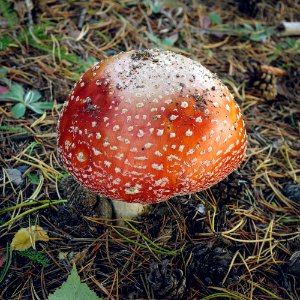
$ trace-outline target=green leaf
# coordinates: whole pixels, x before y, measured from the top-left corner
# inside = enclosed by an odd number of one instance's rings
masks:
[[[3,281],[7,274],[9,270],[12,260],[12,249],[7,242],[6,253],[6,260],[4,265],[0,273],[0,284]]]
[[[5,19],[11,28],[14,28],[17,23],[17,19],[18,20],[16,12],[11,8],[12,4],[9,1],[5,0],[0,0],[0,11],[3,15]]]
[[[152,13],[156,14],[160,12],[161,10],[161,4],[159,2],[155,1],[155,2],[152,6]]]
[[[50,294],[48,300],[82,300],[86,299],[91,300],[98,300],[102,299],[97,296],[96,293],[89,288],[86,283],[81,283],[80,278],[77,272],[75,265],[74,264],[70,274],[67,279],[66,282],[63,283],[61,287],[56,290],[53,294]]]
[[[12,107],[11,112],[13,112],[13,117],[18,118],[19,118],[23,117],[25,113],[26,107],[23,103],[18,103]]]
[[[0,99],[6,99],[19,102],[23,102],[24,100],[24,90],[22,86],[18,84],[11,84],[10,88],[10,92],[3,94],[0,95]],[[3,77],[2,80],[3,82]]]
[[[33,111],[39,114],[43,114],[45,111],[46,110],[52,109],[54,104],[53,102],[35,102],[33,103],[25,105]]]
[[[10,89],[11,81],[10,80],[6,78],[1,78],[0,76],[0,82],[1,82],[5,83]]]
[[[220,25],[222,22],[220,15],[213,13],[212,13],[208,15],[209,19],[211,20],[214,25]]]
[[[21,251],[17,251],[17,253],[21,256],[25,257],[31,260],[31,261],[40,265],[43,267],[48,267],[50,264],[49,260],[45,253],[32,249],[26,249],[28,250]]]
[[[162,44],[166,46],[173,46],[176,42],[178,39],[179,35],[177,34],[173,34],[172,36],[165,38],[162,40]]]
[[[26,176],[32,183],[37,184],[41,181],[40,180],[39,176],[33,173],[26,173]]]
[[[24,101],[26,103],[33,103],[38,101],[41,97],[41,95],[39,91],[35,90],[31,90],[27,92],[25,96]]]
[[[0,68],[0,77],[5,76],[7,74],[7,70],[2,68]]]
[[[0,50],[3,50],[7,48],[13,41],[13,39],[8,36],[4,36],[0,37]]]
[[[13,83],[15,84],[11,84],[11,92],[12,92],[17,95],[18,95],[21,100],[22,98],[22,102],[24,98],[24,94],[25,92],[23,86],[19,84]]]
[[[273,28],[269,27],[259,31],[253,32],[250,36],[250,40],[255,41],[262,42],[266,41],[267,38],[271,36],[275,33],[275,30]]]
[[[147,35],[150,40],[157,45],[161,45],[161,43],[162,43],[160,39],[154,35],[148,32],[146,32]]]
[[[250,24],[246,23],[244,24],[243,24],[246,29],[250,31],[254,31],[254,29]]]

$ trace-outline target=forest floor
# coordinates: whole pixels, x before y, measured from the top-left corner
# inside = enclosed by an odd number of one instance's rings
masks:
[[[10,91],[10,98],[0,100],[0,158],[2,169],[0,176],[0,299],[47,299],[67,278],[75,262],[81,280],[100,297],[109,299],[300,299],[300,155],[300,40],[298,36],[283,35],[278,27],[282,21],[300,21],[300,4],[293,0],[230,1],[139,1],[135,0],[71,1],[39,0],[16,1],[0,0],[0,96]],[[220,77],[235,97],[244,115],[248,137],[247,155],[240,168],[217,186],[193,195],[172,199],[164,203],[153,205],[148,216],[122,226],[103,218],[99,218],[70,206],[70,198],[60,183],[68,176],[57,155],[56,129],[59,112],[71,89],[82,73],[96,62],[119,52],[147,48],[159,48],[174,51],[198,61]],[[24,251],[12,250],[11,243],[17,231],[33,225],[40,225],[49,235],[49,241],[31,241],[32,247]]]

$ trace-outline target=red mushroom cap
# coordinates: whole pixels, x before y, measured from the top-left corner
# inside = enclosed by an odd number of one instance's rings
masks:
[[[245,155],[246,143],[246,134],[241,112],[229,91],[217,77],[199,63],[183,56],[168,51],[144,50],[118,54],[98,64],[86,72],[75,86],[63,108],[58,125],[58,151],[66,168],[78,181],[91,190],[115,200],[148,204],[166,200],[172,196],[196,192],[214,185],[236,169]]]

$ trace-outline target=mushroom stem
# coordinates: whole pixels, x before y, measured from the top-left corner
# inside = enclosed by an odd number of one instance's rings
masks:
[[[113,206],[116,218],[121,219],[131,219],[136,218],[140,216],[146,212],[147,205],[142,204],[138,203],[129,203],[121,201],[114,200],[110,200]]]

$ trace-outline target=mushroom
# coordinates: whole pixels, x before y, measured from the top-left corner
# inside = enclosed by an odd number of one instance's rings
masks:
[[[245,154],[247,140],[243,118],[239,108],[226,86],[213,74],[199,63],[181,55],[170,52],[155,49],[120,53],[97,64],[85,73],[75,85],[63,107],[58,124],[58,151],[65,167],[80,183],[92,191],[112,199],[117,217],[131,218],[144,209],[145,205],[165,201],[174,196],[194,193],[216,184],[237,168]]]

